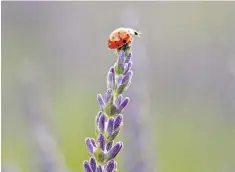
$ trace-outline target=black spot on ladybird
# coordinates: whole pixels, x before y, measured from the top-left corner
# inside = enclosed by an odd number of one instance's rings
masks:
[[[129,37],[129,34],[127,34],[127,37]]]
[[[116,37],[112,37],[113,41],[115,38]]]
[[[123,40],[123,43],[126,43],[126,40]]]
[[[120,34],[120,32],[117,33]]]

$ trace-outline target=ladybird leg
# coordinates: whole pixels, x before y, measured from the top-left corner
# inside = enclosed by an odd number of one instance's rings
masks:
[[[120,50],[120,48],[116,49],[115,50],[114,52],[117,56],[119,54]]]
[[[125,52],[125,55],[128,56],[130,52],[131,48],[132,47],[128,46]]]
[[[129,55],[130,47],[128,43],[125,44],[121,47],[117,49],[117,52],[120,53],[120,51],[124,51],[126,56]]]
[[[126,43],[123,47],[123,51],[126,51],[127,47],[127,45]]]
[[[129,42],[128,42],[127,46],[126,44],[125,55],[128,56],[131,50],[132,41],[131,41]]]

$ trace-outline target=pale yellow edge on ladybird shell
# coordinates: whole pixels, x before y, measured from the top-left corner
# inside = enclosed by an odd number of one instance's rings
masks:
[[[111,33],[109,39],[112,39],[112,35],[117,32],[120,31],[126,30],[127,32],[128,29],[123,27],[119,27],[121,28],[118,28]]]

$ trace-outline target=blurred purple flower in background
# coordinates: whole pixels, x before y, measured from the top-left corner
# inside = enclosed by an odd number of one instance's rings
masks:
[[[21,106],[24,113],[24,117],[27,122],[27,126],[29,137],[29,141],[28,146],[35,154],[32,161],[33,166],[32,167],[34,172],[68,172],[70,171],[66,164],[65,158],[58,144],[56,137],[52,131],[52,124],[49,123],[48,119],[53,113],[51,105],[51,101],[49,97],[45,93],[47,90],[45,79],[42,71],[43,71],[40,67],[36,67],[34,63],[30,63],[26,62],[25,65],[22,82],[20,89],[20,94],[19,96],[22,104]]]
[[[123,129],[123,139],[128,143],[125,148],[126,148],[124,154],[122,154],[123,164],[122,164],[125,168],[125,172],[145,172],[147,171],[156,172],[158,167],[156,155],[157,149],[156,138],[152,137],[156,134],[155,123],[153,117],[154,113],[152,111],[156,106],[152,103],[151,96],[155,94],[152,93],[158,89],[154,86],[155,79],[152,72],[151,73],[152,68],[156,69],[156,65],[150,62],[151,56],[155,59],[159,58],[154,55],[149,54],[149,46],[147,41],[149,34],[141,38],[141,41],[136,42],[135,46],[133,46],[133,50],[136,54],[135,55],[135,65],[133,70],[135,70],[135,80],[132,80],[132,84],[139,86],[129,90],[128,91],[128,95],[132,98],[132,102],[126,111],[127,114],[134,114],[134,121],[133,119],[133,115],[126,115],[125,120],[125,126]],[[136,28],[147,31],[150,27],[143,25],[144,21],[141,21],[141,16],[143,12],[134,6],[129,4],[122,8],[119,13],[119,17],[121,25],[124,25],[130,28]],[[131,67],[132,69],[132,61],[129,61],[129,58],[126,58],[124,70],[126,74]]]

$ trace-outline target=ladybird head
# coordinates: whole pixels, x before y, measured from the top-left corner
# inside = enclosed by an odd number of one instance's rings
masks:
[[[127,28],[130,33],[130,34],[135,36],[140,37],[140,33],[141,35],[142,33],[131,28]]]

